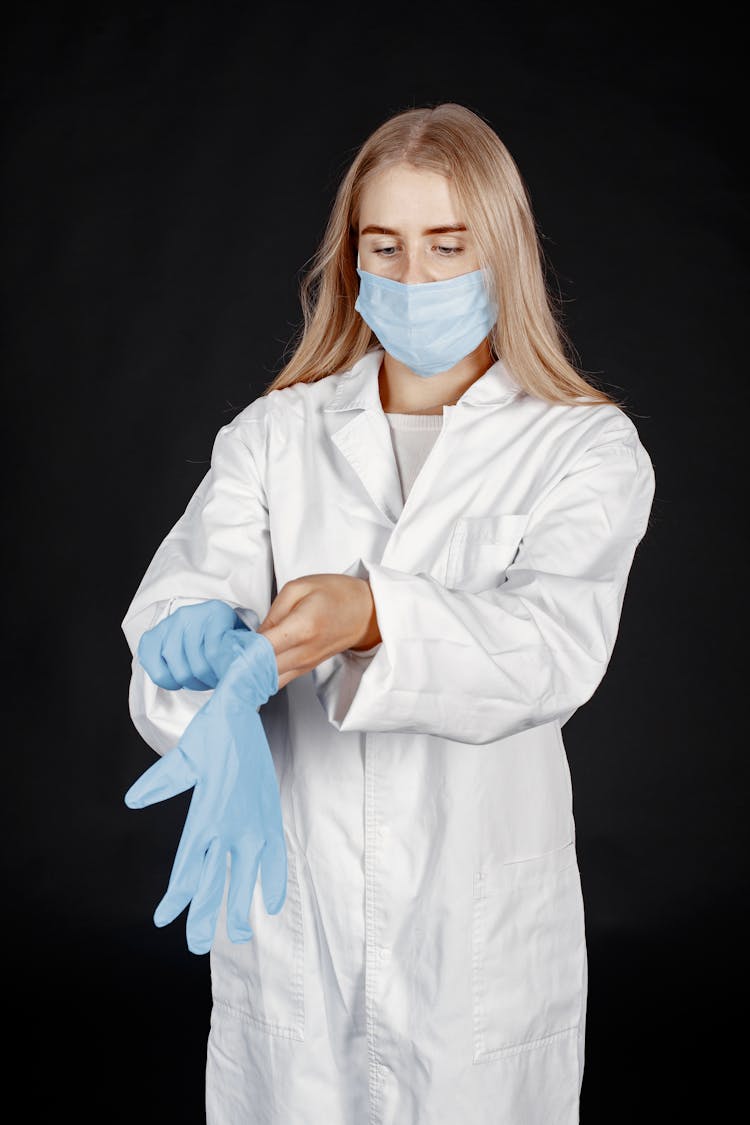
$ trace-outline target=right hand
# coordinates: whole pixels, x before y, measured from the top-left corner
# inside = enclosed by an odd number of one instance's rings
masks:
[[[124,801],[131,808],[142,808],[194,788],[168,887],[153,917],[157,927],[169,924],[190,904],[187,920],[187,945],[194,954],[205,954],[211,949],[222,902],[229,854],[232,860],[227,904],[227,933],[231,942],[245,942],[254,937],[249,915],[259,869],[266,912],[277,915],[285,902],[287,887],[287,856],[279,788],[272,755],[258,710],[278,688],[278,667],[272,642],[253,630],[237,631],[224,642],[230,662],[214,694],[193,717],[178,744],[160,758],[129,789]]]
[[[155,684],[169,690],[176,690],[184,687],[193,690],[209,690],[215,688],[231,659],[221,641],[229,631],[248,628],[231,607],[216,598],[204,602],[180,607],[142,635],[137,650],[137,658]]]

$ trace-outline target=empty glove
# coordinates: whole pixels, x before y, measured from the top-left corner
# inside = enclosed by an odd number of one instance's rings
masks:
[[[278,667],[273,645],[263,634],[248,629],[228,631],[220,643],[226,668],[211,698],[192,719],[179,742],[137,780],[124,798],[130,808],[141,808],[195,787],[166,893],[153,914],[156,926],[168,925],[190,903],[186,925],[188,949],[199,955],[210,951],[225,887],[227,853],[232,858],[227,909],[227,933],[233,943],[252,939],[249,912],[260,866],[263,897],[268,914],[277,914],[285,903],[287,883],[287,856],[277,778],[271,753],[258,710],[278,688]]]
[[[142,635],[137,650],[138,659],[154,682],[165,689],[174,690],[184,687],[194,690],[207,690],[215,688],[232,655],[231,650],[222,647],[222,641],[227,632],[238,629],[247,630],[246,626],[231,607],[217,598],[203,602],[180,607]]]

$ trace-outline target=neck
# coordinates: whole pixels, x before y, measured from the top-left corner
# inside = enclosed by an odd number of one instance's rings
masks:
[[[444,405],[453,405],[469,387],[494,364],[488,342],[486,338],[478,347],[452,368],[435,376],[422,377],[385,351],[379,374],[379,390],[383,410],[387,413],[410,413],[433,414],[441,413]]]

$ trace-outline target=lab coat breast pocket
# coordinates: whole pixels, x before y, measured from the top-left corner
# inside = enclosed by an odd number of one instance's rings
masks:
[[[226,930],[227,881],[211,954],[212,991],[214,1004],[225,1007],[268,1034],[301,1041],[304,1037],[305,1006],[304,987],[304,938],[298,862],[287,835],[288,870],[286,899],[279,914],[268,915],[263,898],[261,869],[255,886],[249,916],[253,937],[245,943],[231,943]]]
[[[481,1063],[545,1045],[553,1039],[576,1034],[585,1012],[584,979],[586,957],[583,897],[574,841],[559,849],[536,857],[474,871],[472,938],[473,1063]]]
[[[531,513],[506,513],[490,516],[460,517],[455,521],[448,546],[445,582],[446,587],[477,593],[500,584],[506,569],[513,562]]]

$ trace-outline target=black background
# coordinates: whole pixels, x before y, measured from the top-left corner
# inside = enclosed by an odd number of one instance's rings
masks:
[[[397,110],[454,99],[484,116],[504,140],[524,174],[582,366],[626,400],[655,466],[657,486],[651,526],[635,557],[615,656],[597,694],[564,728],[573,782],[589,947],[589,1005],[582,1124],[725,1118],[744,1025],[747,741],[741,720],[747,690],[740,680],[746,559],[736,531],[745,521],[745,252],[738,49],[720,8],[701,24],[663,23],[627,8],[578,14],[513,4],[314,6],[155,5],[20,7],[5,25],[3,291],[8,557],[4,846],[5,1024],[32,1081],[11,1072],[5,1089],[19,1088],[24,1121],[67,1109],[80,1121],[201,1122],[210,999],[209,962],[186,951],[183,919],[158,931],[150,916],[165,887],[187,804],[183,797],[135,814],[124,807],[122,794],[155,757],[132,726],[126,706],[131,657],[119,625],[148,562],[207,470],[214,433],[267,386],[300,319],[297,282],[323,231],[339,178],[368,133]]]

